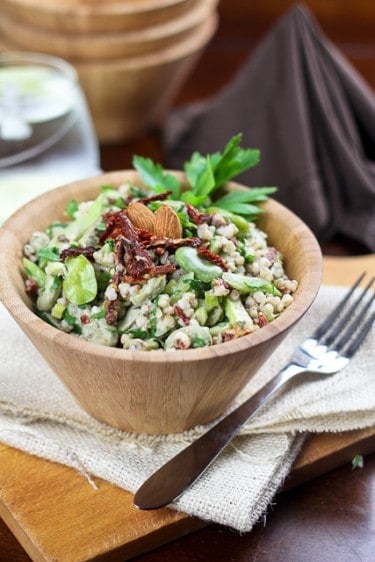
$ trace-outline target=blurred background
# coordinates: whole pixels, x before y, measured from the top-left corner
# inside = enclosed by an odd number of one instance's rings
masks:
[[[33,51],[61,57],[75,68],[90,111],[98,143],[99,165],[104,171],[130,168],[133,154],[142,154],[162,163],[165,157],[161,140],[161,133],[166,116],[174,108],[194,102],[208,100],[231,82],[262,39],[281,15],[296,3],[288,0],[105,0],[0,0],[0,52],[17,51]],[[371,88],[375,90],[375,0],[307,0],[303,3],[312,13],[327,36],[362,75]],[[368,249],[355,242],[344,240],[344,252],[365,253]],[[332,252],[342,251],[340,247],[332,246]]]
[[[290,0],[111,0],[104,2],[96,0],[2,0],[0,4],[0,46],[2,51],[17,50],[42,52],[63,58],[75,67],[86,94],[101,144],[105,144],[132,140],[146,131],[151,124],[160,123],[168,107],[210,97],[231,80],[262,38],[281,15],[296,3]],[[373,88],[375,87],[375,2],[371,0],[307,0],[303,4],[310,9],[324,31]]]

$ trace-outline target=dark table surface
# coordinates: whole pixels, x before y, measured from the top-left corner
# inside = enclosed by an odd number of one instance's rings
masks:
[[[149,553],[134,559],[143,562],[192,562],[205,561],[226,562],[322,562],[326,561],[339,562],[374,562],[375,547],[375,453],[364,459],[364,468],[353,470],[350,464],[344,466],[299,487],[279,495],[268,512],[265,520],[256,525],[252,532],[242,536],[236,532],[218,525],[211,525],[165,545]],[[26,562],[31,560],[0,519],[0,562]]]
[[[371,562],[375,560],[375,453],[364,458],[364,466],[355,470],[348,464],[299,487],[280,494],[269,509],[266,517],[248,534],[242,535],[218,525],[211,525],[137,558],[143,562],[184,562],[212,560],[230,562],[273,562],[277,561],[296,562],[322,562],[326,560],[345,562]],[[222,0],[220,11],[222,18],[218,34],[201,59],[197,67],[176,100],[176,104],[189,102],[212,95],[230,80],[247,56],[260,36],[289,2],[254,2]],[[330,2],[328,10],[326,2],[308,2],[333,39],[342,43],[353,62],[374,87],[375,81],[375,65],[374,48],[367,32],[369,14],[374,15],[374,3],[363,2],[363,9],[368,10],[363,18],[352,2]],[[159,131],[155,130],[134,139],[109,146],[101,146],[101,163],[103,170],[130,168],[133,154],[142,154],[164,163]],[[2,521],[0,519],[0,562],[25,562],[31,560]],[[323,253],[327,255],[349,255],[364,254],[369,251],[356,242],[337,236],[323,245]],[[343,4],[348,9],[341,28],[332,5]],[[357,29],[346,25],[356,17]],[[353,48],[354,43],[363,43],[361,51]]]

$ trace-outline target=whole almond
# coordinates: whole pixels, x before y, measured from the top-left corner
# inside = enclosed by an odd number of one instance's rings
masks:
[[[155,216],[153,212],[149,208],[143,204],[138,202],[130,203],[127,209],[127,213],[133,225],[137,228],[147,230],[154,233],[155,220]]]
[[[182,238],[182,226],[179,218],[175,211],[169,206],[164,204],[156,211],[155,216],[154,232],[156,236],[162,237],[173,238]]]

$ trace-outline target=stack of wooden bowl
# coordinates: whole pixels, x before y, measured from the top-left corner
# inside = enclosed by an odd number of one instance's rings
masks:
[[[218,0],[0,0],[0,44],[3,50],[40,52],[63,58],[75,67],[89,104],[99,140],[103,142],[112,142],[134,138],[153,125],[160,123],[173,100],[189,75],[203,50],[214,34],[218,25],[217,6]]]

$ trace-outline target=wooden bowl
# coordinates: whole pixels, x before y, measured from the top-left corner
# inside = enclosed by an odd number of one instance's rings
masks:
[[[119,32],[147,27],[168,21],[187,13],[192,8],[198,4],[201,0],[1,0],[0,14],[8,14],[18,21],[36,28],[56,32],[62,32],[70,34],[79,33],[85,34],[107,32]]]
[[[21,21],[16,15],[2,14],[0,20],[0,31],[5,39],[11,42],[16,49],[33,50],[36,45],[38,51],[73,61],[96,61],[101,60],[110,61],[114,59],[139,56],[151,53],[171,47],[176,43],[187,39],[201,23],[205,21],[215,8],[218,0],[200,0],[202,1],[186,13],[180,15],[168,21],[130,31],[120,31],[88,34],[77,33],[73,35],[68,33],[41,29]]]
[[[140,183],[135,171],[118,171],[69,184],[38,197],[24,206],[5,222],[0,231],[0,299],[52,368],[70,390],[82,407],[98,420],[127,431],[153,434],[179,432],[210,421],[220,415],[277,347],[314,301],[321,282],[322,260],[319,246],[312,232],[297,216],[271,198],[265,205],[265,213],[259,224],[269,235],[269,243],[275,245],[283,254],[285,267],[289,276],[298,280],[299,286],[293,302],[277,319],[252,334],[221,344],[208,347],[171,352],[159,351],[132,351],[96,345],[58,330],[40,319],[32,310],[32,305],[25,292],[21,261],[23,246],[32,232],[46,228],[51,222],[63,219],[63,210],[73,197],[79,201],[93,199],[103,184],[117,186],[124,182]],[[242,188],[232,182],[227,188]],[[185,175],[177,173],[182,181]]]
[[[90,108],[97,135],[100,141],[106,143],[128,140],[141,134],[150,127],[161,123],[173,100],[191,72],[203,51],[216,31],[218,23],[217,13],[213,13],[191,33],[188,38],[177,43],[172,47],[148,55],[107,61],[81,62],[70,61],[76,69]]]
[[[162,122],[173,100],[196,64],[202,52],[215,33],[218,25],[218,16],[215,10],[210,16],[193,30],[186,39],[176,42],[173,46],[142,56],[100,61],[68,61],[75,67],[83,90],[86,96],[98,139],[104,143],[123,141],[135,138],[153,126],[158,125]],[[9,40],[0,36],[3,52],[15,51],[15,45]]]

